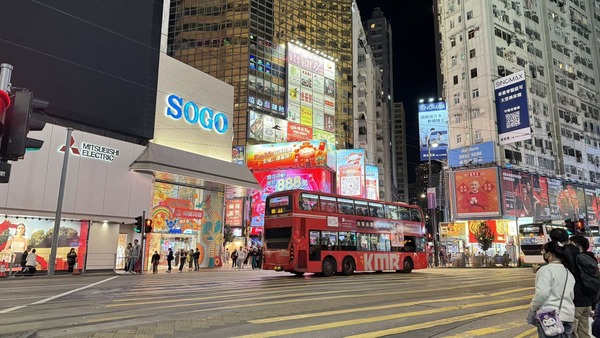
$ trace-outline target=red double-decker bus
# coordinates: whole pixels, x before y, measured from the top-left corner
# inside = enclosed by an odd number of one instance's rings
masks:
[[[300,276],[307,272],[328,276],[338,273],[349,276],[355,272],[392,270],[399,272],[410,272],[414,269],[424,269],[428,266],[424,219],[422,211],[418,206],[401,203],[378,201],[303,190],[292,190],[273,193],[267,197],[266,204],[264,230],[264,269],[290,272]]]

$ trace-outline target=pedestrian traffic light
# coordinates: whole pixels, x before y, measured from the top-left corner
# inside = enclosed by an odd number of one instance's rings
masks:
[[[152,232],[153,228],[152,226],[153,222],[153,220],[151,219],[145,219],[145,233],[149,233]]]
[[[580,234],[585,234],[585,223],[584,219],[581,219],[581,218],[575,222],[575,228],[577,233]]]
[[[574,222],[570,219],[566,219],[565,221],[565,225],[568,233],[571,235],[575,234],[575,226]]]
[[[2,160],[11,160],[16,161],[24,157],[26,150],[39,150],[43,144],[42,140],[35,139],[27,137],[30,131],[42,131],[46,123],[41,118],[41,114],[50,104],[46,101],[34,98],[33,93],[25,89],[14,92],[13,104],[8,109],[4,120],[5,132],[2,138],[2,143],[0,149],[0,153]]]
[[[141,216],[139,216],[135,218],[136,221],[135,226],[135,230],[137,233],[141,233],[142,229],[143,225],[144,227],[143,221],[143,217]]]

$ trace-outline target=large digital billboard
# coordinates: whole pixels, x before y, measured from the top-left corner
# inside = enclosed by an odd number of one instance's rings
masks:
[[[494,81],[494,90],[498,129],[499,143],[502,145],[524,140],[531,139],[531,134],[529,117],[525,75],[525,71],[520,71],[508,76],[500,78]]]
[[[322,167],[327,165],[329,160],[327,141],[311,141],[270,144],[250,145],[246,147],[246,153],[247,159],[246,164],[249,169],[254,170],[279,169],[307,167]]]
[[[365,180],[366,194],[366,198],[370,199],[379,200],[379,169],[377,166],[369,165],[365,165]]]
[[[548,196],[548,183],[546,177],[542,177],[525,172],[513,171],[506,169],[502,169],[501,173],[502,193],[504,208],[504,215],[520,217],[534,217],[535,220],[547,220],[551,218],[549,201]]]
[[[437,102],[435,103],[426,103],[418,105],[419,123],[420,157],[420,161],[428,161],[431,155],[431,160],[445,160],[447,157],[447,150],[449,142],[448,127],[448,114],[446,102]]]
[[[264,226],[264,221],[265,203],[267,196],[275,192],[298,189],[314,191],[320,191],[330,193],[332,185],[331,178],[331,173],[325,168],[308,168],[304,169],[273,170],[257,171],[253,173],[258,183],[264,190],[254,190],[252,195],[251,226]]]
[[[497,168],[481,168],[477,169],[451,172],[451,182],[453,194],[453,202],[452,204],[455,216],[460,219],[467,219],[477,217],[484,217],[501,216],[501,211],[499,193],[498,171]]]
[[[329,133],[335,133],[335,96],[336,92],[335,75],[335,62],[288,42],[287,47],[287,89],[286,93],[288,117],[290,123],[298,124],[312,129],[313,138],[317,139],[317,130]],[[294,135],[294,138],[307,137],[302,140],[309,140],[310,132]]]
[[[337,193],[345,196],[366,197],[365,182],[365,149],[343,149],[336,151],[337,159]]]

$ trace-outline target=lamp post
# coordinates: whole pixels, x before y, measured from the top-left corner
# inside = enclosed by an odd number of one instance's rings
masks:
[[[428,187],[427,191],[428,203],[428,208],[431,214],[432,227],[433,237],[434,259],[434,264],[436,267],[439,266],[439,252],[437,244],[437,239],[438,229],[436,213],[437,202],[436,191],[434,187],[432,187],[432,177],[431,154],[431,148],[434,148],[438,146],[437,142],[433,142],[429,139],[427,140],[428,150]]]

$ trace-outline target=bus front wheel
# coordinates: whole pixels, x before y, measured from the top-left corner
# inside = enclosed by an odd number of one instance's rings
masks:
[[[414,264],[411,258],[405,258],[403,265],[403,269],[402,272],[407,273],[411,273],[414,268]]]
[[[353,258],[351,257],[345,257],[342,263],[342,274],[348,276],[353,274],[355,269],[355,263]]]
[[[334,259],[330,258],[327,258],[323,261],[322,266],[322,275],[325,277],[329,277],[335,274],[336,271]]]

